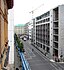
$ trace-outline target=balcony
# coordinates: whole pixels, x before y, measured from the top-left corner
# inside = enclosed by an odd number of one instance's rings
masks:
[[[58,7],[54,9],[53,10],[53,21],[56,22],[58,21]]]
[[[58,22],[54,22],[53,27],[53,29],[58,29]]]
[[[58,34],[58,29],[54,29],[53,32],[54,34]]]
[[[58,36],[58,34],[53,34],[54,36]]]
[[[57,42],[53,42],[53,47],[57,49],[58,49],[58,43]]]
[[[53,39],[53,41],[58,41],[58,36],[54,36]]]
[[[53,29],[58,29],[58,27],[53,27]]]

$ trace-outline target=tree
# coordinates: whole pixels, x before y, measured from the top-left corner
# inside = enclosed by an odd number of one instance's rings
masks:
[[[20,48],[20,52],[24,52],[23,42],[21,42],[19,38],[18,38],[16,34],[14,34],[14,37],[15,43],[19,44],[18,45],[19,50]]]

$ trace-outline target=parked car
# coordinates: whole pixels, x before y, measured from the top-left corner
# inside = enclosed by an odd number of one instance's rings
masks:
[[[28,39],[24,37],[23,40],[26,41]]]

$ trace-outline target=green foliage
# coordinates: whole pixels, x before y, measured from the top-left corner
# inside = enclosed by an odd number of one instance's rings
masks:
[[[18,44],[18,48],[20,48],[20,52],[24,52],[23,42],[21,42],[19,38],[18,38],[16,34],[14,34],[14,39],[16,44],[17,43]]]

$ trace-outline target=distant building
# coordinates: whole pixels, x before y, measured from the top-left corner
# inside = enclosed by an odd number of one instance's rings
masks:
[[[29,23],[30,22],[26,23],[24,29],[25,29],[25,33],[28,37],[29,35]]]
[[[32,32],[33,24],[32,20],[30,21],[29,22],[25,24],[25,33],[28,37],[29,36],[30,41],[32,37]]]
[[[13,0],[0,0],[0,70],[4,70],[2,69],[7,66],[8,62],[9,52],[10,47],[8,47],[8,15],[7,17],[8,13],[8,9],[11,9],[13,6]]]
[[[33,42],[32,40],[33,45],[34,45],[40,50],[45,53],[46,53],[52,57],[52,58],[57,59],[61,59],[62,58],[63,60],[64,56],[64,5],[61,5],[57,6],[57,7],[50,10],[51,11],[46,12],[39,16],[34,19],[33,24]]]
[[[32,37],[32,33],[33,29],[32,31],[33,27],[33,22],[32,19],[29,23],[28,29],[29,27],[29,38],[31,41]]]
[[[36,31],[35,27],[36,29],[35,24],[35,19],[36,18],[32,19],[33,23],[32,34],[32,38],[31,42],[35,47],[36,41]]]
[[[25,30],[24,26],[26,25],[22,24],[17,24],[19,25],[14,26],[14,33],[18,34],[16,35],[21,35],[25,34],[25,32],[24,28]]]

